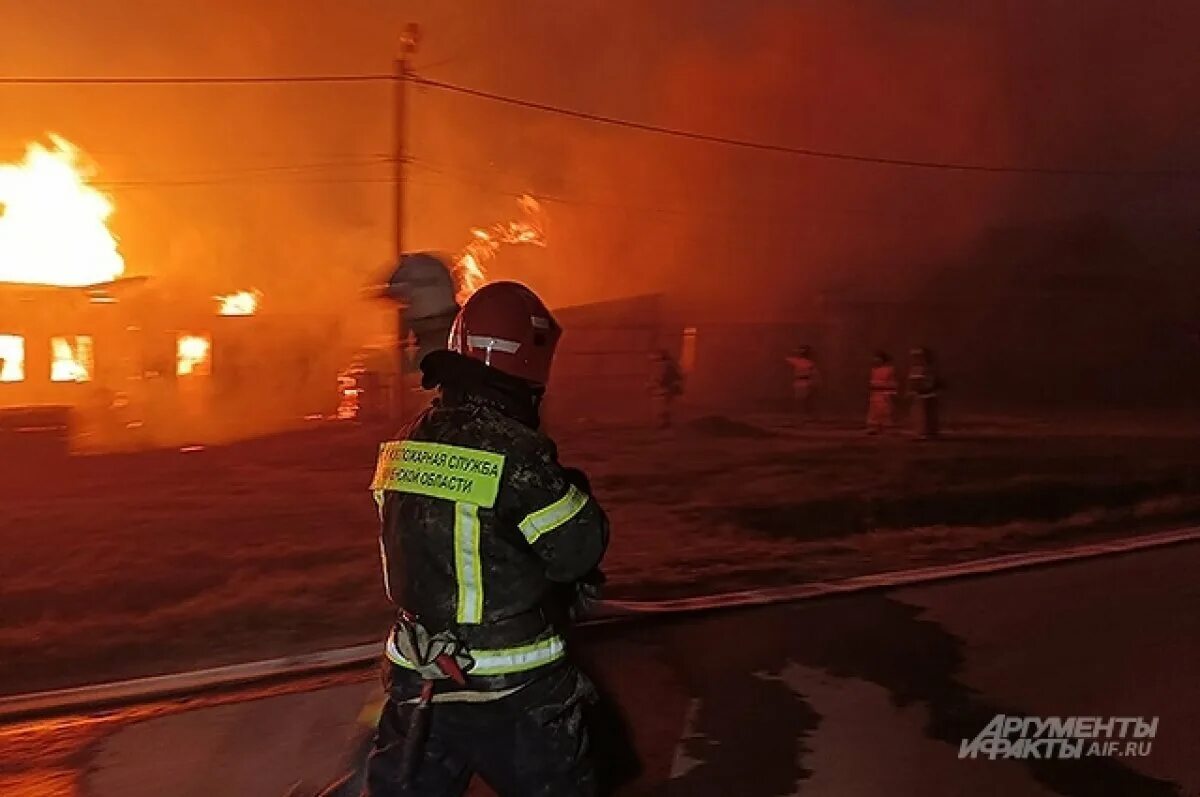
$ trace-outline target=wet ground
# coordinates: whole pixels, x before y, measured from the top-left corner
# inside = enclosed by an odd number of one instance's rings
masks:
[[[1196,688],[1200,647],[1200,545],[1191,544],[1014,573],[794,604],[584,629],[575,649],[613,701],[598,738],[609,778],[623,780],[622,795],[924,795],[1194,795],[1200,791],[1200,689]],[[159,707],[149,714],[118,713],[3,730],[0,781],[5,795],[124,797],[159,795],[280,795],[299,780],[314,786],[344,767],[359,728],[357,718],[376,688],[366,676],[293,693],[213,706]],[[1133,757],[1089,756],[1076,760],[959,760],[960,742],[978,735],[995,715],[1160,717],[1149,755]]]

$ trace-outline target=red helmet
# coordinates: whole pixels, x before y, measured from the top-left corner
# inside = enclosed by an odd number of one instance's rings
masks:
[[[547,385],[551,363],[562,330],[539,297],[525,286],[514,282],[496,282],[485,285],[470,297],[459,312],[450,333],[448,348],[510,375],[540,385]]]

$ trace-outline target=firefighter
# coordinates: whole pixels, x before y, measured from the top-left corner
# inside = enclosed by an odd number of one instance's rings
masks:
[[[938,396],[941,386],[932,351],[925,347],[919,347],[910,350],[910,363],[907,380],[909,397],[912,404],[911,410],[914,432],[918,438],[926,440],[936,438],[939,434]]]
[[[655,419],[659,428],[664,429],[671,427],[674,401],[683,393],[683,375],[673,357],[664,348],[650,354],[651,370],[649,390],[654,410]]]
[[[458,312],[455,281],[452,275],[453,267],[447,257],[431,252],[417,252],[402,255],[398,266],[381,289],[380,294],[398,302],[401,306],[399,333],[402,339],[413,338],[415,352],[414,363],[418,364],[428,353],[445,348],[449,332]]]
[[[806,344],[795,349],[786,359],[793,372],[793,391],[794,405],[802,421],[809,421],[815,419],[815,395],[820,383],[820,373],[813,356],[812,348]]]
[[[898,390],[896,373],[891,357],[887,352],[880,350],[875,353],[870,373],[869,390],[869,403],[867,417],[867,433],[872,435],[881,433],[891,428],[894,422],[895,401]]]
[[[372,487],[379,507],[385,587],[399,614],[386,643],[387,696],[367,767],[367,796],[462,795],[475,773],[503,797],[593,795],[597,788],[582,711],[596,699],[595,689],[566,656],[563,640],[552,621],[566,593],[572,614],[595,598],[602,576],[598,567],[608,542],[608,522],[581,472],[560,465],[554,443],[538,431],[540,406],[561,329],[539,298],[523,285],[503,281],[484,286],[467,301],[454,321],[448,350],[434,351],[422,360],[423,386],[440,392],[435,402],[393,441],[383,444]]]

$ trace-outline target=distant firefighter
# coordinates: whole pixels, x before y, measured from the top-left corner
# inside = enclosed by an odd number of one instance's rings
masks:
[[[683,392],[683,375],[673,357],[664,349],[650,354],[651,368],[649,391],[653,402],[656,421],[660,429],[670,427],[674,402]]]
[[[786,359],[793,372],[793,396],[795,409],[804,421],[813,420],[815,416],[816,394],[820,385],[820,373],[810,346],[804,345],[796,348]]]
[[[898,382],[891,356],[887,352],[878,351],[874,354],[873,365],[870,372],[869,391],[869,403],[867,417],[867,434],[878,434],[891,428],[894,423],[895,402],[898,391]]]
[[[931,439],[937,437],[939,433],[938,395],[941,388],[941,381],[938,375],[932,351],[924,347],[911,349],[908,376],[908,393],[912,403],[911,408],[915,434],[922,439]]]
[[[388,278],[381,295],[397,301],[402,308],[400,320],[400,336],[403,341],[411,334],[417,343],[413,365],[418,365],[425,356],[433,351],[445,349],[451,326],[459,310],[455,296],[456,288],[447,257],[435,253],[419,252],[403,255],[398,266]]]

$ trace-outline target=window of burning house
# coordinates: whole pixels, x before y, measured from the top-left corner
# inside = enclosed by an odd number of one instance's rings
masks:
[[[176,356],[176,375],[181,377],[192,376],[209,376],[211,372],[211,338],[206,335],[182,334],[177,337]]]
[[[50,377],[52,382],[73,382],[80,383],[92,381],[94,371],[94,354],[92,337],[84,335],[51,337],[51,372]]]
[[[20,382],[25,380],[25,341],[22,336],[7,334],[0,334],[0,382]]]

